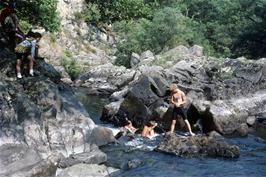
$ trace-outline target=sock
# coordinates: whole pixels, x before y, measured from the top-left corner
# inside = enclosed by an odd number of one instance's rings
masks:
[[[22,78],[22,77],[21,73],[17,73],[17,78],[20,78],[18,79]]]

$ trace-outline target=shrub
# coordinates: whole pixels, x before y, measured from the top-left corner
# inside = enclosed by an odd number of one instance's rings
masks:
[[[62,57],[60,61],[60,64],[64,67],[66,72],[68,73],[72,80],[74,80],[82,73],[82,69],[73,58],[69,58],[65,56],[66,57]]]
[[[160,10],[154,14],[154,18],[151,20],[145,19],[141,19],[137,21],[123,21],[115,24],[115,29],[120,35],[120,39],[117,45],[118,50],[117,53],[117,57],[116,64],[125,66],[129,68],[130,61],[130,57],[133,52],[140,53],[146,50],[150,50],[157,54],[161,52],[165,49],[168,49],[180,44],[184,45],[203,44],[208,46],[208,41],[204,39],[204,35],[202,34],[204,27],[200,30],[196,30],[195,26],[199,24],[184,16],[183,16],[178,8],[173,8],[167,7]]]
[[[17,4],[18,12],[20,19],[27,22],[32,25],[37,26],[41,26],[45,28],[47,30],[53,32],[58,30],[59,28],[59,22],[58,13],[56,12],[57,6],[57,0],[39,0],[37,1],[18,1]]]

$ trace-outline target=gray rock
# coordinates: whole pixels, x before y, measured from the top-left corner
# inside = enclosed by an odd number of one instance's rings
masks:
[[[107,64],[96,67],[92,69],[88,72],[82,75],[79,79],[74,82],[76,82],[75,86],[80,86],[88,88],[88,93],[91,94],[111,94],[116,91],[118,91],[118,89],[123,87],[133,80],[136,71],[127,69],[125,67],[121,66],[115,66],[110,63]]]
[[[241,124],[237,129],[236,128],[235,134],[239,136],[244,137],[248,135],[249,131],[248,127],[246,123]]]
[[[104,166],[106,165],[87,164],[77,164],[75,165],[65,169],[62,172],[58,171],[56,177],[93,177],[99,177],[108,176],[112,176],[111,174],[119,170],[109,167]]]
[[[89,164],[100,164],[107,161],[107,155],[98,149],[98,147],[94,147],[94,148],[89,151],[90,152],[86,152],[75,154],[73,154],[66,158],[62,159],[58,165],[58,167],[63,168],[64,168],[75,165],[80,163]]]
[[[133,169],[139,167],[141,165],[142,161],[138,159],[135,159],[128,161],[127,165],[128,167],[128,169]]]
[[[190,53],[193,55],[197,56],[198,57],[202,57],[203,55],[203,47],[196,45],[195,45],[190,48],[189,49]]]
[[[132,53],[130,61],[130,66],[133,67],[137,65],[140,61],[140,56],[136,53]]]
[[[154,54],[150,51],[149,50],[144,52],[140,55],[140,61],[137,65],[137,66],[150,65],[152,64],[155,59],[155,58]]]
[[[116,140],[114,136],[112,131],[110,129],[103,127],[96,127],[92,130],[91,135],[89,140],[90,144],[97,144],[95,145],[100,146],[115,142],[116,142]]]
[[[30,177],[36,176],[41,177],[51,177],[55,175],[57,162],[59,161],[60,157],[56,155],[53,155],[44,160],[42,160],[38,153],[34,150],[22,145],[8,144],[10,145],[4,145],[0,147],[1,151],[0,160],[0,176],[17,177],[17,176]]]
[[[179,156],[195,157],[202,156],[219,157],[232,158],[236,158],[240,156],[240,148],[234,145],[229,145],[224,142],[215,140],[215,139],[204,136],[184,137],[179,137],[173,134],[169,134],[165,136],[163,140],[160,144],[156,149],[158,151],[173,154]]]
[[[256,118],[255,116],[249,116],[247,119],[247,123],[249,126],[253,126],[255,124]]]
[[[14,64],[12,56],[8,56],[11,58],[4,58],[1,62],[1,64],[6,67],[0,69],[0,76],[1,80],[0,85],[0,138],[0,145],[8,143],[13,143],[26,144],[31,148],[36,149],[44,159],[53,152],[61,152],[67,156],[73,153],[82,153],[86,148],[86,139],[89,139],[90,134],[95,125],[89,117],[87,112],[81,103],[77,101],[70,87],[60,82],[60,74],[50,65],[40,58],[35,61],[35,71],[36,75],[33,77],[28,77],[26,72],[23,67],[23,79],[14,81],[10,78],[16,77],[13,68]]]

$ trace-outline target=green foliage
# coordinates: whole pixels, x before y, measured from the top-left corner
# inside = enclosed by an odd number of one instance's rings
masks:
[[[34,26],[41,26],[45,28],[49,31],[54,32],[52,31],[57,31],[59,27],[59,22],[58,13],[56,12],[57,6],[57,0],[39,0],[37,1],[18,1],[17,3],[18,15],[21,20],[26,22]]]
[[[84,13],[84,18],[86,22],[95,24],[99,22],[101,18],[101,13],[99,8],[97,4],[89,3],[88,2],[87,8]]]
[[[189,45],[198,44],[204,45],[208,45],[208,40],[205,40],[200,27],[198,23],[192,21],[186,17],[182,15],[178,8],[173,8],[167,7],[160,10],[154,14],[154,18],[151,20],[145,19],[141,19],[137,21],[123,21],[115,23],[114,27],[116,31],[118,31],[122,40],[119,41],[117,46],[118,48],[116,64],[121,65],[128,67],[130,63],[129,60],[132,52],[140,53],[146,50],[150,50],[156,53],[163,51],[164,49],[168,49],[173,47],[179,44]],[[211,47],[207,46],[205,48],[211,51]],[[194,27],[197,26],[197,28]]]
[[[141,19],[138,21],[130,21],[128,22],[124,21],[115,24],[115,28],[119,31],[120,31],[122,40],[119,40],[118,44],[117,45],[118,50],[116,54],[117,56],[116,64],[119,65],[123,65],[129,68],[130,64],[130,63],[129,59],[132,52],[136,52],[138,53],[145,50],[149,49],[150,42],[147,39],[149,35],[149,29],[151,25],[150,21],[145,19]]]
[[[108,0],[86,0],[86,1],[89,5],[89,6],[92,10],[93,18],[102,22],[108,22],[106,23],[124,20],[129,20],[143,18],[148,18],[152,17],[153,10],[153,3],[151,2],[147,2],[144,0],[118,0],[114,1]],[[97,13],[96,14],[94,10],[92,9],[97,9]]]
[[[148,49],[156,53],[159,53],[180,44],[188,46],[195,44],[203,46],[205,55],[208,55],[220,58],[223,57],[236,57],[245,55],[250,58],[266,57],[266,35],[265,31],[266,27],[266,0],[206,0],[118,0],[114,1],[106,0],[86,0],[89,3],[86,18],[89,23],[115,23],[114,28],[115,32],[119,35],[117,57],[117,64],[129,67],[129,60],[132,52],[140,53]]]
[[[250,23],[243,29],[237,40],[234,44],[233,48],[235,51],[235,56],[244,55],[250,58],[254,57],[255,58],[266,57],[266,35],[265,31],[266,27],[266,0],[260,0],[256,1],[246,0],[248,4],[244,4],[248,10],[248,13],[246,13],[246,19],[249,19]]]
[[[67,52],[65,57],[61,58],[60,63],[65,69],[66,73],[67,72],[73,81],[75,79],[82,73],[82,69],[78,64],[73,58],[68,58],[72,55],[68,53],[70,52]]]
[[[24,20],[20,20],[20,22],[19,23],[22,31],[29,31],[32,26],[33,25],[29,24],[29,22]]]

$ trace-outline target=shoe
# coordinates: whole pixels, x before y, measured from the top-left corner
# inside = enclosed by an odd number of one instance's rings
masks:
[[[19,79],[23,78],[22,77],[21,73],[17,73],[17,78]]]
[[[33,70],[30,70],[29,75],[33,77],[34,75]]]

